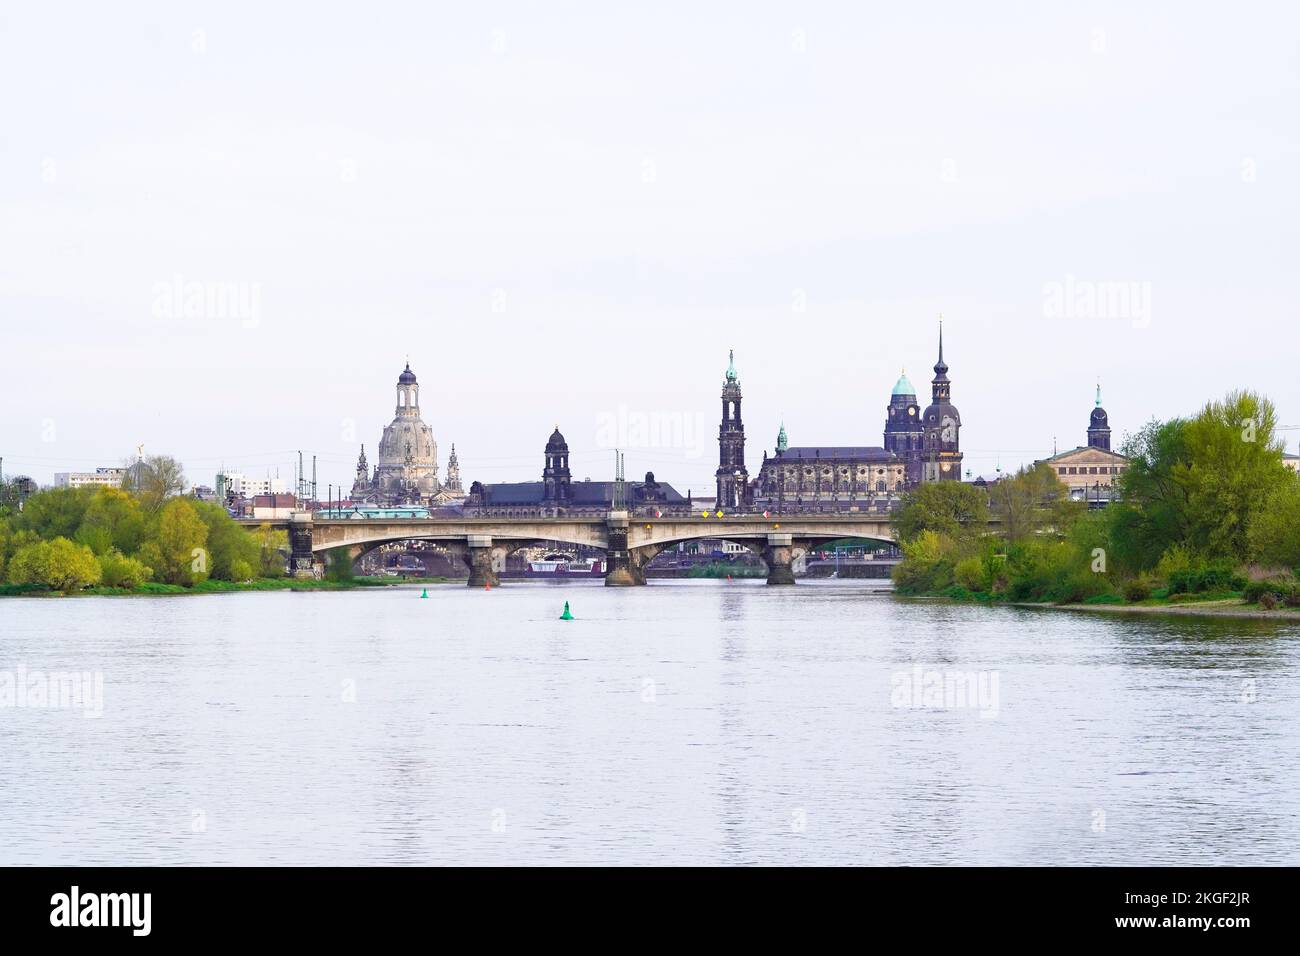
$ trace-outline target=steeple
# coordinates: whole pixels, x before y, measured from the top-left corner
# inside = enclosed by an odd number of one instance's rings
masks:
[[[447,465],[447,478],[444,486],[450,491],[460,493],[462,490],[459,467],[458,457],[453,442]]]
[[[1089,447],[1110,451],[1111,433],[1108,421],[1108,415],[1101,403],[1100,385],[1098,381],[1096,389],[1096,396],[1094,408],[1090,414],[1089,427],[1087,431]]]
[[[776,452],[783,453],[788,449],[788,440],[783,421],[782,420],[780,427],[776,443]]]
[[[729,350],[729,365],[726,374],[726,381],[730,383],[737,381],[737,373],[734,364],[734,350]]]
[[[938,358],[934,368],[935,376],[932,382],[932,402],[921,417],[924,431],[922,446],[923,472],[922,481],[946,480],[960,480],[962,456],[959,443],[960,417],[958,410],[951,404],[951,384],[947,374],[948,367],[944,359],[942,316],[940,316]]]
[[[938,360],[934,368],[936,375],[936,381],[941,379],[946,381],[948,368],[944,360],[943,353],[943,334],[942,317],[940,317],[939,328],[939,339]]]

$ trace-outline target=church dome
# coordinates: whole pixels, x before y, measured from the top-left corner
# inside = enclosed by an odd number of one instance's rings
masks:
[[[891,394],[894,396],[915,396],[916,394],[914,387],[904,372],[900,376],[893,389]]]
[[[549,439],[546,448],[547,452],[560,451],[567,451],[567,444],[564,437],[560,432],[557,425]]]
[[[404,370],[399,376],[398,383],[401,384],[415,384],[417,381],[415,374],[411,370],[408,362]]]

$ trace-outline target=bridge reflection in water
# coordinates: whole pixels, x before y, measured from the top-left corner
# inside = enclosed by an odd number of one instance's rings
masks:
[[[557,542],[603,549],[607,555],[606,586],[633,586],[646,584],[645,567],[662,550],[677,543],[705,538],[720,538],[742,544],[758,552],[768,567],[768,585],[794,585],[793,565],[796,559],[822,542],[848,538],[869,539],[892,544],[896,539],[888,518],[877,515],[836,514],[830,515],[687,517],[634,517],[625,512],[611,512],[603,517],[371,519],[319,519],[304,511],[279,520],[240,519],[245,526],[269,525],[289,532],[292,573],[296,576],[313,577],[319,554],[343,547],[353,562],[367,551],[384,544],[408,540],[434,541],[460,557],[469,568],[469,587],[499,584],[498,575],[509,553],[531,543]]]

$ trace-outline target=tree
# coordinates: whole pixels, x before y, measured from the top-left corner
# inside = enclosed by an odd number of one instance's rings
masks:
[[[1294,569],[1300,566],[1300,479],[1294,479],[1277,486],[1252,514],[1246,530],[1247,544],[1251,559],[1267,566],[1284,566]]]
[[[1185,435],[1186,461],[1175,468],[1175,477],[1185,489],[1189,546],[1215,557],[1245,558],[1247,551],[1246,529],[1256,511],[1282,486],[1295,478],[1282,462],[1283,442],[1274,435],[1277,424],[1276,410],[1270,401],[1249,391],[1235,391],[1219,402],[1209,402],[1197,417],[1188,422]]]
[[[1019,541],[1030,535],[1046,532],[1066,534],[1086,507],[1084,503],[1070,500],[1068,487],[1063,484],[1049,465],[1040,463],[1020,469],[1014,476],[1002,480],[993,485],[989,493],[991,514],[999,520],[999,534],[1008,541]]]
[[[76,534],[76,540],[88,546],[98,555],[103,555],[113,548],[127,555],[136,552],[143,542],[146,531],[145,517],[138,500],[120,488],[104,487],[96,490],[90,500]]]
[[[122,484],[123,489],[136,496],[147,513],[153,514],[160,511],[169,498],[184,491],[186,486],[183,468],[179,462],[168,456],[157,455],[127,464]]]
[[[259,557],[256,566],[261,577],[274,578],[284,576],[286,568],[285,554],[289,548],[287,531],[272,529],[269,523],[263,522],[257,528],[255,533],[259,548]]]
[[[94,492],[92,488],[53,488],[40,491],[30,496],[14,520],[15,527],[32,531],[43,540],[50,540],[57,537],[73,538],[81,524]]]
[[[989,518],[988,499],[982,488],[955,481],[923,483],[904,495],[902,505],[894,517],[893,524],[900,543],[913,540],[925,531],[932,531],[939,535],[961,542],[975,540],[986,533]]]
[[[246,580],[252,575],[238,576],[257,564],[260,558],[259,541],[233,520],[223,508],[215,504],[203,502],[192,502],[196,512],[207,528],[206,546],[209,554],[208,574],[213,578],[231,581]]]
[[[69,593],[99,582],[101,574],[99,563],[89,548],[75,543],[64,537],[57,537],[50,541],[41,541],[24,546],[16,552],[9,565],[10,582],[17,584],[32,583]]]
[[[139,556],[142,561],[153,568],[155,576],[162,582],[190,586],[208,576],[209,558],[206,548],[208,530],[190,502],[183,498],[174,498],[163,507],[158,517],[156,530],[142,548]]]
[[[1142,568],[1152,568],[1172,546],[1183,545],[1209,558],[1242,560],[1249,550],[1246,533],[1254,514],[1278,487],[1295,478],[1282,463],[1282,443],[1275,437],[1276,413],[1272,402],[1249,391],[1234,391],[1220,401],[1207,403],[1195,418],[1151,423],[1125,444],[1124,453],[1132,460],[1118,483],[1123,500],[1132,509],[1126,533],[1131,546],[1140,554]]]

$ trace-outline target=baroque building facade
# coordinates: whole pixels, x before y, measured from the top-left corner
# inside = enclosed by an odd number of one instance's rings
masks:
[[[894,386],[886,410],[883,445],[790,446],[784,422],[778,434],[775,452],[770,458],[765,450],[758,476],[749,488],[753,509],[775,513],[831,511],[890,511],[898,506],[901,494],[923,481],[959,480],[961,475],[960,414],[952,404],[940,328],[938,361],[935,367],[931,404],[922,412],[913,387],[904,370]],[[723,434],[728,425],[724,408]]]
[[[440,504],[457,497],[453,489],[444,486],[438,479],[438,451],[432,428],[422,420],[419,399],[419,383],[408,362],[398,378],[396,388],[397,403],[393,420],[385,427],[379,443],[377,461],[370,472],[363,444],[359,455],[351,495],[352,502],[387,506],[409,504]]]

